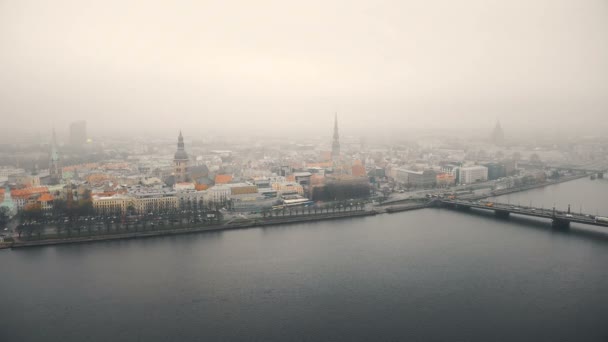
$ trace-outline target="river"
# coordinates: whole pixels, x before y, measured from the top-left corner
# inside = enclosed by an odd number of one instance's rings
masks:
[[[439,341],[606,341],[608,337],[608,232],[576,226],[570,231],[553,231],[548,221],[512,217],[503,221],[485,213],[471,214],[441,209],[424,210],[340,220],[178,236],[0,251],[0,294],[0,341]],[[496,199],[552,205],[584,204],[583,208],[608,214],[608,181],[581,179]]]

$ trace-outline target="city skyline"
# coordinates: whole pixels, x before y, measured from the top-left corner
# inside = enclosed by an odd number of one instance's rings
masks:
[[[608,134],[608,0],[261,0],[144,1],[140,0],[0,0],[0,258],[2,295],[0,341],[97,342],[236,341],[480,341],[606,341],[608,306]]]

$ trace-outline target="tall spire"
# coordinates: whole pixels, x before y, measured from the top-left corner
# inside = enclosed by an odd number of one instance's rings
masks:
[[[51,184],[57,184],[61,181],[62,175],[62,169],[60,163],[60,157],[57,145],[56,134],[53,126],[49,163],[49,173],[51,181]]]
[[[52,132],[51,151],[51,160],[58,160],[59,158],[57,147],[57,143],[56,136],[55,128],[53,126]]]
[[[187,160],[189,159],[187,154],[185,150],[185,146],[183,136],[181,131],[181,129],[178,137],[177,150],[174,156],[175,161],[176,160]]]
[[[183,136],[181,130],[180,131],[178,138],[177,150],[174,156],[174,174],[176,183],[188,181],[189,177],[189,166],[188,168],[189,159],[188,155],[185,150],[184,141]]]
[[[178,138],[178,145],[177,143],[178,150],[184,150],[184,145],[182,131],[180,130]]]
[[[494,129],[492,133],[491,138],[492,142],[496,145],[499,146],[504,144],[504,132],[499,121],[498,118]]]
[[[332,150],[331,157],[332,155],[332,160],[336,160],[339,159],[340,153],[340,145],[339,141],[338,124],[337,113],[335,113],[334,129],[333,136],[332,146]]]

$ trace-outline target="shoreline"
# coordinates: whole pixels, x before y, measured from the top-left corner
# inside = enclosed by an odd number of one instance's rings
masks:
[[[431,207],[431,202],[425,203],[415,203],[407,205],[396,205],[385,208],[376,208],[369,210],[355,211],[286,217],[255,219],[251,219],[244,221],[225,224],[219,224],[208,226],[189,226],[181,228],[149,231],[140,231],[124,233],[103,235],[80,237],[74,237],[55,239],[45,239],[29,241],[16,241],[5,243],[0,243],[0,249],[5,249],[35,247],[69,244],[86,243],[130,239],[188,234],[205,232],[229,230],[254,228],[285,224],[290,224],[311,222],[360,217],[372,216],[382,214],[388,214],[421,209]],[[496,193],[495,192],[485,195],[479,196],[479,199],[493,197],[540,188],[586,177],[588,175],[576,175],[550,182],[542,183],[515,189],[504,189],[504,192]]]
[[[312,215],[259,219],[254,219],[246,221],[224,224],[219,224],[208,226],[190,226],[181,228],[149,231],[139,231],[135,232],[81,237],[76,237],[56,239],[45,239],[29,241],[16,241],[0,246],[0,249],[6,249],[36,247],[56,245],[85,243],[142,238],[165,236],[189,234],[205,232],[244,229],[286,224],[292,224],[358,217],[373,216],[379,213],[374,210],[368,211],[359,211]]]
[[[558,184],[570,181],[588,177],[588,174],[582,175],[576,175],[557,179],[557,180],[545,182],[541,184],[535,184],[515,189],[512,188],[495,191],[489,194],[486,198],[492,197],[496,197],[513,193],[525,191],[544,187]]]

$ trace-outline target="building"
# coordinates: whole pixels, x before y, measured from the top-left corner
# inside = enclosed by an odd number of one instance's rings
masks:
[[[83,146],[87,142],[86,121],[77,121],[70,124],[69,131],[69,141],[71,146],[75,147],[79,147]]]
[[[20,187],[26,188],[33,187],[39,187],[41,184],[40,180],[40,176],[26,173],[20,174],[13,174],[7,177],[8,183],[14,184]]]
[[[303,189],[304,194],[309,197],[310,197],[311,193],[310,194],[311,186],[311,179],[312,173],[308,172],[296,172],[293,174],[295,182],[301,185]]]
[[[459,177],[460,184],[467,184],[484,181],[488,180],[488,168],[484,166],[478,166],[461,167],[459,170]]]
[[[449,173],[438,173],[436,177],[437,188],[438,187],[448,187],[454,185],[456,182],[456,177],[453,175]]]
[[[404,185],[409,188],[411,187],[416,188],[431,188],[435,186],[437,181],[437,173],[433,170],[428,169],[421,171],[415,171],[404,169],[396,169],[396,174],[395,181]]]
[[[220,184],[209,188],[209,189],[205,190],[206,193],[204,197],[206,203],[213,204],[223,205],[230,199],[231,191],[231,187],[226,184]]]
[[[177,191],[176,195],[178,204],[182,208],[187,208],[192,209],[203,208],[205,203],[205,199],[206,191],[201,191],[189,189],[191,190],[187,190]]]
[[[20,168],[6,167],[1,167],[0,170],[0,178],[7,178],[12,175],[19,174],[24,174],[25,172],[25,170]]]
[[[362,177],[366,176],[367,174],[365,167],[366,166],[360,165],[353,165],[351,169],[351,173],[353,176]]]
[[[500,163],[488,163],[482,165],[488,168],[488,180],[495,180],[501,178],[506,177],[507,173],[506,172],[506,167],[504,164]]]
[[[47,187],[39,187],[32,187],[21,189],[15,189],[10,192],[10,195],[17,211],[23,210],[27,205],[36,204],[39,198],[44,194],[50,193]],[[6,193],[5,196],[6,199]]]
[[[177,191],[182,191],[195,190],[195,184],[190,182],[184,182],[182,183],[177,183],[174,185],[174,189]]]
[[[157,190],[155,189],[151,191],[140,191],[130,192],[128,195],[132,198],[132,202],[127,204],[127,210],[131,204],[136,213],[142,214],[152,212],[160,212],[174,209],[178,207],[178,201],[175,190],[163,189]]]
[[[233,178],[232,175],[226,174],[218,174],[215,176],[214,183],[217,184],[227,184],[231,182]]]
[[[349,175],[337,175],[337,176],[326,177],[324,184],[315,185],[312,189],[312,200],[317,201],[336,201],[349,200],[359,198],[365,198],[369,196],[371,188],[367,177],[356,177]]]
[[[44,193],[38,198],[37,202],[40,203],[40,207],[43,212],[48,212],[52,211],[53,207],[54,196],[52,194],[48,193]]]
[[[128,205],[132,204],[132,198],[121,194],[117,194],[112,196],[92,196],[92,204],[95,211],[99,214],[122,214],[126,213],[127,207]]]
[[[504,144],[504,133],[499,120],[496,124],[491,136],[491,140],[494,145],[501,146]]]
[[[304,195],[304,191],[303,186],[295,182],[284,181],[286,182],[277,183],[273,183],[272,186],[273,190],[276,190],[279,194],[290,193],[296,193],[300,195]]]
[[[181,130],[178,139],[177,150],[174,156],[174,182],[179,183],[186,182],[190,180],[189,169],[189,158],[187,152],[186,154],[183,138]]]
[[[340,146],[338,128],[337,114],[336,112],[335,117],[334,128],[332,144],[331,159],[335,162],[339,160],[340,156]]]
[[[59,184],[62,179],[62,170],[60,157],[57,145],[55,130],[53,128],[52,135],[51,148],[50,152],[49,163],[49,184],[54,185]]]
[[[4,190],[2,203],[0,203],[0,208],[6,208],[9,217],[10,217],[14,216],[17,212],[17,208],[15,204],[12,199],[11,192],[10,188],[7,185]]]
[[[265,208],[270,208],[276,201],[276,197],[269,197],[259,192],[257,186],[249,184],[244,184],[236,186],[232,186],[230,197],[232,205],[232,210],[244,212],[260,211]]]

